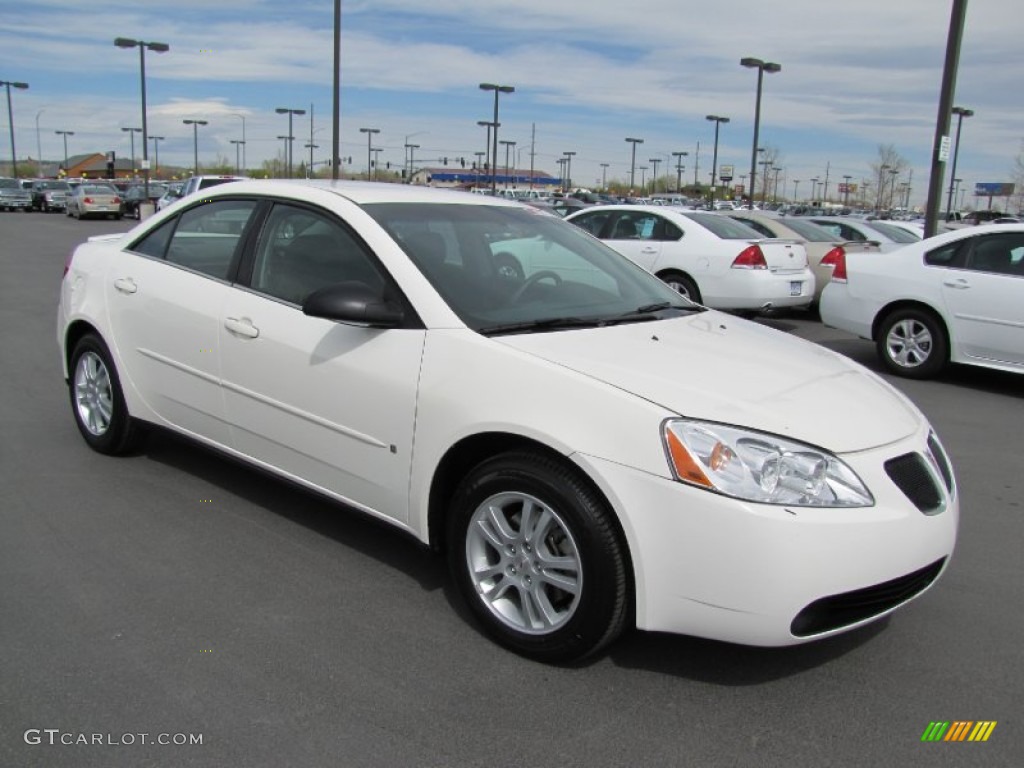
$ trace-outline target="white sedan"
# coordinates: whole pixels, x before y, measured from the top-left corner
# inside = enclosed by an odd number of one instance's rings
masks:
[[[697,302],[717,309],[752,311],[790,307],[808,307],[815,298],[815,278],[809,267],[805,246],[800,239],[767,238],[744,224],[718,214],[658,206],[610,205],[596,207],[568,216],[567,220],[591,233],[631,260],[660,278],[681,294]]]
[[[985,225],[938,235],[888,254],[849,253],[835,265],[832,280],[822,295],[820,310],[823,323],[875,341],[882,364],[892,373],[917,379],[937,375],[951,361],[1024,374],[1024,225]]]
[[[946,568],[956,539],[959,503],[953,471],[933,429],[917,408],[878,377],[837,354],[779,332],[695,305],[579,229],[527,206],[494,198],[391,184],[250,181],[221,185],[160,212],[126,234],[94,237],[73,252],[61,286],[57,333],[73,417],[86,444],[104,454],[120,454],[138,445],[146,425],[160,425],[379,518],[447,556],[455,584],[475,618],[499,643],[546,662],[575,659],[600,651],[629,625],[756,645],[788,645],[832,635],[884,616],[928,589]],[[518,258],[522,273],[500,267],[501,253]]]

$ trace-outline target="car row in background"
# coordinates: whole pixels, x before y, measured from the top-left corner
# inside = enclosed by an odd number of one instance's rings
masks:
[[[926,378],[938,374],[949,363],[962,363],[1024,374],[1024,224],[988,224],[941,234],[888,253],[847,253],[835,263],[832,278],[821,297],[820,312],[823,323],[875,342],[881,363],[892,373],[910,378]]]
[[[32,196],[30,191],[22,187],[18,180],[13,178],[0,177],[0,210],[17,210],[32,211]]]
[[[606,205],[592,207],[568,216],[566,220],[586,230],[635,263],[659,277],[679,293],[696,302],[713,308],[748,312],[770,309],[808,307],[815,298],[815,278],[809,267],[806,248],[802,239],[767,237],[743,223],[714,212],[693,211],[667,206]]]

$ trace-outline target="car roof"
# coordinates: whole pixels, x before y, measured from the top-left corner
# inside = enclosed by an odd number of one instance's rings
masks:
[[[278,180],[252,180],[229,182],[202,191],[205,198],[244,193],[268,195],[292,194],[318,190],[336,194],[360,205],[374,203],[439,203],[499,206],[517,208],[529,208],[524,204],[510,199],[421,186],[349,180],[282,179]]]

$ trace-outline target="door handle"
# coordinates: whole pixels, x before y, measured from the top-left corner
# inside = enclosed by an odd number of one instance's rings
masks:
[[[969,289],[970,285],[965,279],[959,278],[961,279],[945,281],[944,280],[943,285],[950,288],[960,290]]]
[[[230,317],[225,319],[225,326],[227,330],[233,334],[249,338],[257,338],[259,335],[259,331],[248,318],[232,318]]]
[[[658,249],[654,247],[648,246],[649,247],[645,247],[640,251],[643,253],[657,253]]]
[[[124,294],[134,294],[139,289],[133,279],[129,278],[119,278],[114,281],[115,289]]]

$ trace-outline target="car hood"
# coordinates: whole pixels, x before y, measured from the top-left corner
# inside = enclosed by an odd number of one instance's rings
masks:
[[[902,439],[919,430],[923,418],[911,403],[874,373],[827,349],[755,323],[710,311],[689,317],[601,328],[495,337],[498,342],[627,391],[681,415],[758,429],[807,442],[838,453],[869,449]]]

